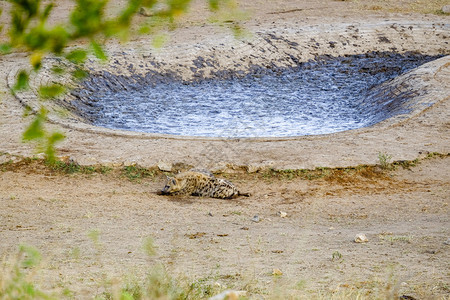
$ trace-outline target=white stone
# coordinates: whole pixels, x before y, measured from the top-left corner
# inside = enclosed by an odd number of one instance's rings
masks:
[[[259,216],[257,215],[256,215],[250,220],[256,223],[260,222],[261,220]]]
[[[227,290],[219,294],[209,298],[209,300],[226,300],[224,299],[233,300],[237,300],[241,298],[242,297],[246,296],[247,292],[245,291],[237,291]]]
[[[365,234],[361,233],[360,233],[355,236],[354,241],[357,243],[364,243],[368,242],[368,239]]]
[[[169,162],[165,161],[159,161],[157,165],[160,170],[162,171],[171,172],[173,168],[173,164]]]
[[[279,217],[283,218],[287,217],[287,213],[283,211],[278,211],[277,214]]]

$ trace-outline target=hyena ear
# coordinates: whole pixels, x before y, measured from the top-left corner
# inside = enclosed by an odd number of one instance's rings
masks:
[[[174,184],[176,183],[176,178],[168,176],[169,175],[166,175],[166,179],[168,183],[171,182]]]

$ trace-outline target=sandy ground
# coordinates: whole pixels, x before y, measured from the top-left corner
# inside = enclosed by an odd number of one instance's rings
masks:
[[[131,274],[140,277],[157,262],[162,262],[171,274],[239,290],[248,290],[252,296],[274,294],[283,297],[290,295],[309,295],[359,289],[364,296],[385,298],[389,295],[408,295],[423,299],[445,299],[449,294],[449,218],[450,160],[449,156],[424,160],[415,167],[385,173],[363,172],[347,175],[343,172],[339,175],[312,180],[256,174],[231,174],[225,175],[243,190],[251,193],[251,197],[226,200],[191,197],[167,197],[154,194],[165,183],[162,175],[131,181],[113,170],[109,174],[73,175],[59,175],[35,164],[19,167],[4,166],[0,179],[1,254],[14,254],[19,244],[34,245],[44,254],[44,263],[38,281],[46,287],[71,289],[78,298],[89,298],[94,294],[102,292],[105,278],[112,279]],[[146,237],[152,237],[158,255],[149,259],[141,248]],[[99,231],[100,251],[88,236],[91,231]],[[369,241],[363,245],[352,241],[358,233],[365,233]],[[279,269],[284,275],[272,276],[273,269]],[[280,211],[288,213],[283,219],[276,213]],[[256,214],[261,222],[251,221]]]
[[[298,178],[289,179],[260,173],[223,174],[244,190],[251,193],[251,197],[232,200],[205,199],[190,197],[169,198],[154,194],[165,183],[162,175],[131,181],[113,170],[106,174],[82,174],[66,175],[50,171],[38,164],[3,165],[0,174],[0,257],[11,257],[22,243],[35,246],[43,253],[44,261],[37,279],[44,288],[69,288],[77,299],[88,299],[102,292],[105,280],[134,274],[139,278],[155,263],[162,262],[173,276],[186,276],[190,281],[203,279],[221,289],[247,290],[251,296],[264,298],[334,292],[359,290],[371,297],[399,294],[413,296],[419,299],[447,299],[450,295],[449,208],[450,158],[445,156],[422,160],[417,166],[383,173],[361,173],[310,180]],[[435,151],[446,154],[450,148],[448,132],[449,101],[443,101],[407,123],[375,133],[347,133],[297,141],[294,147],[302,147],[301,157],[295,156],[287,143],[281,142],[265,153],[260,147],[247,153],[249,163],[279,160],[279,167],[295,166],[299,167],[346,166],[377,162],[377,152],[385,152],[397,159],[414,159]],[[423,14],[435,3],[442,5],[449,2],[385,1],[321,1],[247,1],[241,5],[253,14],[245,24],[251,30],[258,28],[287,28],[328,24],[398,21],[437,22],[448,23],[448,16]],[[62,156],[69,156],[82,163],[128,164],[138,162],[145,166],[153,166],[161,158],[156,154],[172,148],[166,141],[145,141],[67,130],[67,138],[60,148]],[[22,119],[22,107],[7,91],[6,82],[2,79],[0,105],[0,151],[25,156],[33,155],[32,145],[20,143],[20,137],[27,121]],[[184,39],[172,43],[202,40],[210,28],[202,19],[204,10],[195,5],[195,10],[181,22]],[[174,162],[193,162],[190,152],[210,155],[209,160],[218,160],[205,142],[179,141],[175,146],[179,154],[172,158]],[[0,57],[1,75],[4,79],[15,64],[28,61],[26,55],[16,53],[13,57]],[[149,259],[141,248],[146,237],[154,239],[157,255]],[[240,155],[248,146],[237,144],[228,158],[244,164]],[[69,7],[68,2],[60,1],[56,8],[55,22],[64,17]],[[361,245],[352,240],[357,233],[365,233],[370,241]],[[87,236],[97,230],[99,234],[99,246]],[[111,12],[121,7],[120,2],[112,2]],[[8,161],[12,156],[1,154],[1,161]],[[287,212],[287,218],[277,216],[278,211]],[[273,269],[279,269],[283,275],[273,276]],[[443,77],[439,82],[445,86],[449,81]],[[280,152],[290,159],[281,161]],[[256,214],[261,222],[251,221]]]

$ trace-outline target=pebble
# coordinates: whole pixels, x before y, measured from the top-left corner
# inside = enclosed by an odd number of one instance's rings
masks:
[[[260,171],[261,169],[261,167],[256,165],[251,165],[251,164],[247,166],[247,172],[250,173],[255,173]]]
[[[274,268],[272,274],[273,275],[279,276],[283,275],[283,273],[280,269]]]
[[[260,217],[257,215],[256,215],[250,220],[257,223],[261,221]]]
[[[278,211],[277,214],[277,216],[282,217],[280,218],[284,218],[287,217],[287,213],[283,211]]]
[[[226,300],[224,299],[231,300],[237,300],[241,298],[246,296],[246,291],[239,291],[227,290],[219,294],[209,298],[209,300]]]
[[[141,7],[139,11],[139,14],[145,16],[153,16],[153,13],[146,9],[147,8]]]
[[[365,234],[361,233],[360,233],[356,235],[354,239],[354,242],[359,243],[364,243],[368,242],[368,239]]]
[[[450,5],[446,5],[442,7],[442,11],[445,13],[450,13]]]
[[[157,165],[160,170],[162,171],[171,172],[173,168],[173,164],[169,162],[165,161],[159,161]]]

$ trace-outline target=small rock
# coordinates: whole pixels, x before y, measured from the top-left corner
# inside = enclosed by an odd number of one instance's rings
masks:
[[[442,11],[445,13],[450,13],[450,5],[446,5],[442,7]]]
[[[250,173],[255,173],[261,170],[261,167],[259,166],[250,164],[250,165],[247,166],[247,172]]]
[[[208,216],[214,217],[213,216],[213,215],[210,211],[208,214]]]
[[[445,245],[450,245],[450,238],[449,238],[445,241],[444,242]]]
[[[209,168],[210,172],[215,173],[223,173],[228,171],[229,170],[228,165],[226,162],[222,161],[219,162],[214,164],[216,165],[212,166]]]
[[[173,164],[169,162],[165,161],[159,161],[157,165],[160,170],[162,171],[171,172],[173,168]]]
[[[226,300],[224,299],[231,300],[237,300],[241,298],[241,297],[245,297],[247,293],[246,291],[237,291],[227,290],[219,294],[209,298],[209,300]]]
[[[283,275],[283,273],[280,269],[274,268],[272,274],[272,275],[279,276]]]
[[[364,243],[368,242],[368,239],[365,234],[361,233],[359,234],[357,234],[354,239],[354,242],[359,243]]]
[[[256,215],[250,220],[257,223],[261,221],[259,216],[257,215]]]
[[[139,10],[139,14],[145,16],[153,16],[153,12],[152,14],[150,11],[143,7],[142,6]]]
[[[284,218],[287,217],[287,213],[283,211],[278,211],[277,214],[277,216],[282,217],[280,218]]]

